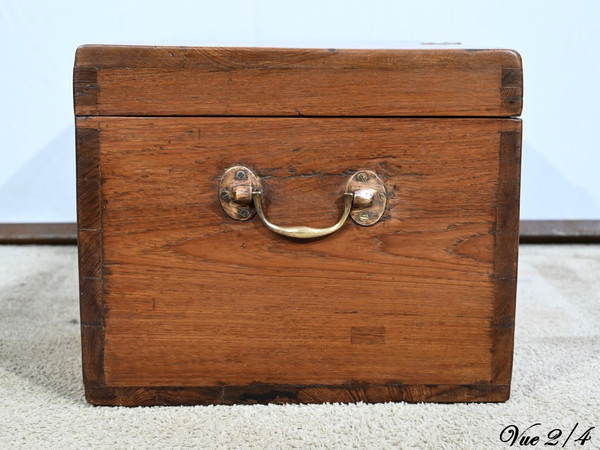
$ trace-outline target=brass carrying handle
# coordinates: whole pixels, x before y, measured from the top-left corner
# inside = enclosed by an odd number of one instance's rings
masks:
[[[361,170],[354,173],[347,182],[344,194],[344,212],[338,221],[332,226],[325,228],[315,228],[307,226],[278,226],[268,220],[263,209],[264,198],[259,177],[250,169],[244,166],[234,166],[227,169],[220,180],[218,193],[221,206],[224,212],[233,219],[239,221],[248,221],[256,212],[265,226],[274,233],[293,238],[302,239],[311,239],[329,235],[340,229],[349,217],[357,224],[363,226],[371,226],[378,222],[383,216],[387,202],[387,193],[383,183],[376,173],[370,170]]]
[[[263,195],[261,191],[253,191],[252,194],[253,203],[257,214],[265,226],[273,232],[284,236],[301,239],[311,239],[326,236],[333,233],[341,228],[349,216],[352,209],[354,194],[350,192],[344,193],[344,212],[338,221],[332,226],[324,228],[316,228],[305,226],[288,226],[284,227],[276,225],[269,221],[265,215],[262,206],[262,199]]]

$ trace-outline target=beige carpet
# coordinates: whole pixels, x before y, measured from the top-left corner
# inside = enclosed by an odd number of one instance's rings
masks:
[[[84,401],[80,365],[76,247],[0,246],[0,448],[285,448],[424,448],[428,449],[453,448],[470,449],[509,448],[509,443],[500,443],[500,434],[504,427],[514,424],[521,430],[539,422],[526,434],[542,436],[536,448],[543,447],[548,433],[557,428],[563,431],[556,448],[560,448],[574,426],[579,424],[564,448],[600,448],[600,246],[521,246],[515,359],[512,398],[505,404],[413,404],[277,406],[112,408],[90,406]],[[583,447],[575,440],[590,427],[596,427]]]

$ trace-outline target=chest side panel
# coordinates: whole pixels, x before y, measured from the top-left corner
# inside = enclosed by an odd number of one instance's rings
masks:
[[[100,360],[105,384],[115,387],[288,385],[293,386],[342,386],[354,383],[395,386],[509,384],[510,376],[516,247],[514,196],[518,193],[518,175],[513,170],[517,153],[506,154],[507,140],[520,138],[520,121],[505,119],[116,118],[78,119],[78,128],[97,130],[99,145],[102,265],[103,352]],[[244,223],[230,220],[219,207],[217,183],[225,168],[238,164],[249,166],[262,178],[270,219],[277,224],[325,226],[336,221],[341,211],[341,197],[348,175],[361,168],[377,171],[388,189],[388,206],[383,221],[367,229],[350,222],[332,236],[309,242],[295,242],[270,233],[256,218]]]

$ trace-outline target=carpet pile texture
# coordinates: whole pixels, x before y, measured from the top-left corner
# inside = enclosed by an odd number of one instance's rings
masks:
[[[600,245],[523,245],[520,251],[517,317],[512,396],[508,402],[500,404],[355,404],[124,408],[120,407],[94,407],[84,402],[81,372],[76,248],[72,246],[0,246],[0,448],[249,448],[264,449],[277,448],[468,449],[509,448],[510,442],[501,442],[501,430],[510,425],[518,426],[520,432],[537,423],[525,435],[540,437],[539,447],[562,431],[555,448],[560,448],[573,428],[578,424],[564,448],[600,448]],[[576,441],[591,426],[590,441]],[[510,440],[509,430],[503,433],[503,440]],[[522,448],[517,440],[513,448]]]

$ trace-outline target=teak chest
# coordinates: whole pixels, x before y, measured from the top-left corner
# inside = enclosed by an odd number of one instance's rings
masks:
[[[511,50],[418,49],[396,50],[334,50],[84,46],[77,50],[74,75],[76,127],[80,290],[84,383],[89,403],[115,405],[432,401],[504,401],[509,397],[512,365],[518,237],[522,93],[521,57]]]

